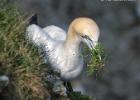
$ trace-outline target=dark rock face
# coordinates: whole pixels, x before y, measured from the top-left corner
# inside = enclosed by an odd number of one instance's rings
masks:
[[[95,19],[101,30],[100,42],[101,42],[106,50],[107,55],[107,63],[105,69],[102,74],[102,77],[96,79],[92,77],[88,78],[87,77],[80,80],[80,81],[83,85],[85,87],[87,94],[91,95],[97,98],[97,100],[140,100],[140,65],[140,25],[139,21],[140,17],[139,18],[140,12],[140,4],[135,1],[127,2],[129,1],[120,2],[116,1],[112,2],[107,2],[107,0],[103,2],[99,0],[24,0],[20,1],[21,6],[21,10],[26,14],[32,12],[38,13],[39,17],[39,24],[43,26],[49,25],[52,24],[57,25],[66,29],[71,21],[75,18],[81,16],[86,16]]]

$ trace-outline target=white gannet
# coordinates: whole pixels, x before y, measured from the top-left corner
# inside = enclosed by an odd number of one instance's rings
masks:
[[[59,70],[60,74],[62,79],[67,80],[68,80],[72,79],[76,77],[82,72],[83,66],[83,59],[81,55],[81,50],[82,46],[80,45],[82,42],[87,44],[90,49],[94,49],[94,48],[98,41],[99,35],[99,29],[96,23],[92,19],[84,17],[78,17],[80,18],[76,18],[70,25],[67,33],[62,29],[58,27],[53,25],[42,28],[37,25],[33,24],[28,26],[27,29],[27,36],[29,40],[30,40],[39,47],[42,46],[44,51],[45,51],[45,56],[46,58],[54,69]]]

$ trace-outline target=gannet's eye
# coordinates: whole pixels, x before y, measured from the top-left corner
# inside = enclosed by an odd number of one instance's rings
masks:
[[[86,35],[82,35],[82,38],[86,38],[87,40],[88,36]]]
[[[81,37],[89,40],[92,41],[89,36],[85,35],[84,35]]]

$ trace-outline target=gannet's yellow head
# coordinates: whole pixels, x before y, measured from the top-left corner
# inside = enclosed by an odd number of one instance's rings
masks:
[[[93,49],[97,43],[98,42],[99,34],[100,34],[99,29],[97,25],[92,19],[83,17],[79,17],[81,18],[76,18],[71,24],[71,26],[74,32],[75,33],[82,38],[82,41],[87,44],[90,49]]]

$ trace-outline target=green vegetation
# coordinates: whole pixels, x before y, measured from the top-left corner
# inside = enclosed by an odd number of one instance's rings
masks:
[[[83,52],[85,60],[87,56],[90,58],[89,61],[86,61],[87,65],[87,74],[90,75],[91,75],[102,70],[104,68],[105,64],[105,52],[103,48],[100,43],[98,43],[95,48],[95,49],[90,50],[88,47],[85,47],[84,50],[84,52]],[[89,54],[91,55],[88,55]]]
[[[1,76],[3,74],[7,75],[10,79],[10,83],[8,88],[4,90],[3,99],[8,100],[42,100],[46,97],[49,96],[47,89],[45,89],[44,84],[41,77],[42,70],[41,70],[43,62],[43,60],[41,56],[38,52],[38,50],[33,44],[29,43],[28,42],[25,38],[25,30],[27,23],[27,22],[20,14],[16,7],[14,5],[10,5],[6,0],[1,0],[0,3],[0,72]]]
[[[83,95],[79,92],[72,92],[68,94],[68,95],[70,99],[71,100],[91,100],[88,96],[84,95]]]

